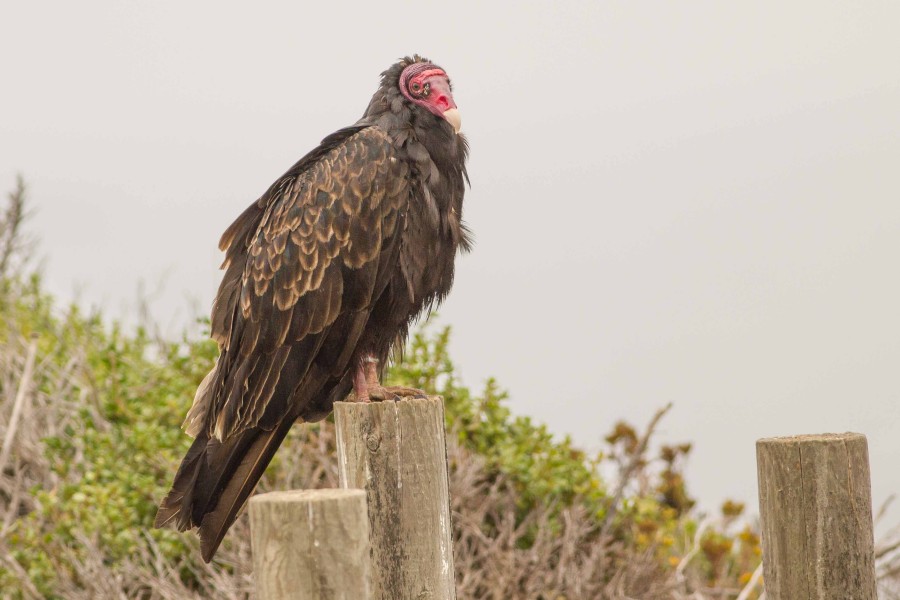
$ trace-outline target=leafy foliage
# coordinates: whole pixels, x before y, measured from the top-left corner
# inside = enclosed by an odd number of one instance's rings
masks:
[[[150,529],[157,502],[176,463],[187,448],[188,439],[179,429],[181,416],[199,380],[210,367],[216,352],[215,344],[204,341],[177,343],[151,342],[143,330],[126,336],[117,325],[108,330],[98,315],[83,316],[74,305],[59,319],[53,315],[51,299],[42,293],[36,276],[13,301],[3,306],[2,315],[8,326],[4,334],[11,341],[35,336],[42,366],[34,385],[44,400],[59,400],[57,408],[68,415],[66,426],[43,438],[44,454],[53,487],[38,487],[31,492],[35,509],[15,523],[7,539],[17,560],[44,594],[50,595],[56,575],[63,566],[57,558],[79,551],[79,536],[95,540],[111,562],[133,554],[149,534],[170,556],[187,550],[182,535]]]

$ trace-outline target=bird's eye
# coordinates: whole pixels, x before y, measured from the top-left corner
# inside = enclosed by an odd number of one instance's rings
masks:
[[[412,92],[418,95],[421,91],[421,85],[417,82],[413,82],[411,86],[411,88]]]

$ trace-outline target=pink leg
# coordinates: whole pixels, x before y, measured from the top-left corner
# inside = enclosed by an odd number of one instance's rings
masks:
[[[377,387],[381,385],[378,379],[378,374],[377,370],[378,360],[372,357],[368,357],[365,359],[366,381],[369,387]]]
[[[356,396],[356,401],[370,403],[370,397],[368,392],[367,369],[368,362],[362,362],[355,370],[353,383]]]

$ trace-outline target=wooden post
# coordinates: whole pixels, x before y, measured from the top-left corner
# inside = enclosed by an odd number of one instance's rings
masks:
[[[341,487],[366,488],[372,550],[372,598],[380,600],[452,600],[456,598],[449,502],[447,459],[442,398],[433,398],[364,403],[337,402],[334,406]]]
[[[876,600],[872,511],[868,457],[866,438],[862,434],[846,433],[763,439],[757,441],[757,454],[765,588],[768,600]]]
[[[368,527],[365,494],[362,490],[335,489],[274,492],[258,495],[250,499],[249,505],[254,574],[258,598],[262,600],[370,600],[370,571]]]

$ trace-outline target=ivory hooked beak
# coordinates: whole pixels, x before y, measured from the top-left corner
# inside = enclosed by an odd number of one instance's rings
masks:
[[[456,133],[459,133],[461,126],[461,117],[460,113],[457,108],[450,108],[442,113],[443,118],[451,125]]]

